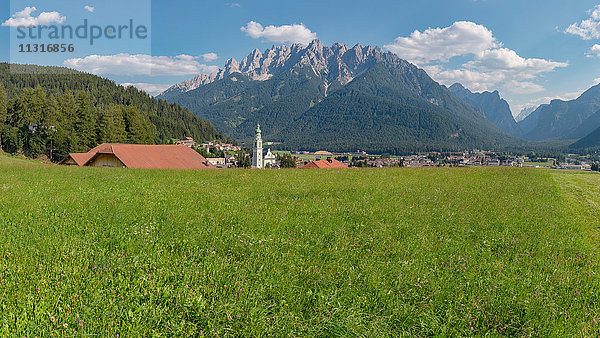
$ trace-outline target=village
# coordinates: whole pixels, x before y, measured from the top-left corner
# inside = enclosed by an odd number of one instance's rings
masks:
[[[523,156],[480,150],[457,152],[428,152],[403,156],[377,155],[358,150],[354,152],[331,152],[323,150],[314,152],[304,151],[281,151],[264,149],[260,126],[257,126],[252,150],[234,144],[215,142],[198,143],[189,137],[169,145],[102,144],[86,153],[71,153],[59,164],[68,165],[106,167],[148,168],[161,169],[215,169],[238,168],[269,169],[294,168],[315,169],[356,168],[380,168],[403,167],[407,168],[472,166],[473,167],[525,167],[536,168],[599,171],[599,164],[593,158],[576,155],[538,156],[533,153]]]
[[[577,155],[555,158],[532,156],[522,156],[501,154],[491,151],[437,152],[432,152],[403,156],[373,155],[363,151],[336,153],[323,150],[314,152],[304,151],[273,151],[269,149],[263,154],[263,143],[260,125],[256,129],[252,153],[252,167],[257,169],[270,168],[274,169],[294,167],[299,168],[341,168],[362,167],[379,168],[402,167],[410,168],[456,166],[526,167],[537,168],[577,170],[598,170],[597,162],[582,158]],[[206,159],[217,168],[231,168],[240,167],[236,154],[244,151],[241,146],[212,142],[196,144],[190,137],[176,143],[194,148],[203,149],[206,153],[219,152],[225,156]],[[292,165],[289,161],[282,165],[282,158],[293,159]],[[248,151],[247,156],[251,156]]]

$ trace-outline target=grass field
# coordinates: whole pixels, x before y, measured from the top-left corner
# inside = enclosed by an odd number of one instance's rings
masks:
[[[535,166],[544,167],[549,167],[554,165],[554,163],[552,162],[524,162],[523,165]]]
[[[299,170],[261,171],[149,171],[59,167],[0,157],[0,336],[98,335],[105,336],[127,335],[310,336],[465,335],[598,335],[600,316],[599,238],[600,174],[512,168],[456,168],[345,170],[335,171]]]

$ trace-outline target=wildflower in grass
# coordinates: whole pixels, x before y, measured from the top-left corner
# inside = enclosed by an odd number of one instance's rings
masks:
[[[56,321],[55,317],[51,316],[50,319],[51,322],[55,322]]]

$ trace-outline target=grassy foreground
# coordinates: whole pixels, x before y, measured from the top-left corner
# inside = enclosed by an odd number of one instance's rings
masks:
[[[146,171],[45,166],[0,157],[0,335],[111,335],[276,335],[328,336],[419,335],[598,335],[600,317],[599,237],[600,175],[527,169],[445,169],[226,171]]]

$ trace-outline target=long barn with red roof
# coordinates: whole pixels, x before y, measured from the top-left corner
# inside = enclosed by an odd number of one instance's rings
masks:
[[[143,169],[215,169],[216,167],[205,158],[189,147],[181,145],[148,145],[126,144],[106,143],[92,149],[87,153],[71,153],[59,164],[68,165],[86,166],[97,167],[117,167]]]

